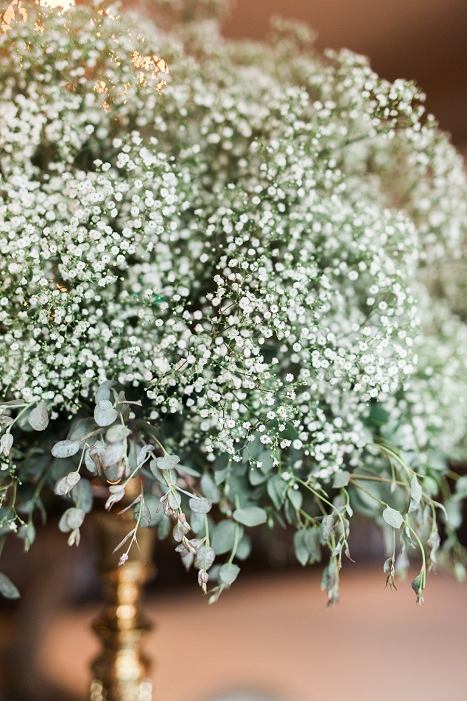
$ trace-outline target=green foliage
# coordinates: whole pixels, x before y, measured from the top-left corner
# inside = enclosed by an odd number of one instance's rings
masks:
[[[382,515],[387,524],[392,527],[398,529],[402,526],[404,520],[402,514],[398,511],[390,507],[386,507],[383,512]]]
[[[259,507],[252,506],[250,507],[246,507],[242,509],[237,509],[233,512],[233,516],[234,520],[246,526],[251,526],[249,527],[257,526],[267,521],[267,515],[265,510]]]
[[[5,597],[9,599],[16,599],[20,597],[20,594],[17,588],[5,574],[0,573],[0,593]]]

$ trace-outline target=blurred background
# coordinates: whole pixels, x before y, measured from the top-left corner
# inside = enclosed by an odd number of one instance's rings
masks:
[[[277,15],[307,22],[317,33],[316,45],[319,49],[344,47],[369,57],[373,69],[385,79],[403,78],[416,81],[427,94],[427,109],[436,116],[442,129],[451,133],[454,142],[467,156],[467,3],[462,0],[352,0],[235,0],[234,8],[225,26],[225,35],[237,38],[246,37],[262,40],[267,36],[270,16]]]
[[[463,697],[467,680],[465,657],[467,650],[467,589],[445,574],[430,575],[424,607],[418,608],[408,580],[399,584],[397,593],[384,589],[382,542],[374,526],[362,520],[354,528],[351,551],[356,563],[347,562],[343,572],[341,604],[332,610],[325,610],[325,595],[320,592],[320,567],[303,570],[296,564],[291,545],[291,534],[284,531],[272,548],[267,528],[255,536],[253,551],[234,587],[216,605],[209,608],[192,575],[186,576],[170,543],[159,543],[154,557],[160,574],[148,588],[146,609],[156,628],[148,637],[146,650],[154,660],[154,701],[311,701],[318,699],[357,701],[417,701],[446,701]],[[414,79],[427,94],[427,109],[436,115],[443,130],[450,132],[458,149],[467,157],[467,0],[287,0],[237,0],[223,31],[227,37],[265,39],[272,14],[307,21],[317,32],[317,48],[346,47],[370,57],[373,69],[387,79]],[[96,547],[89,523],[80,549],[70,550],[54,519],[38,532],[38,539],[26,557],[19,543],[8,543],[3,558],[3,568],[25,594],[19,602],[0,602],[0,701],[72,701],[86,698],[89,681],[88,665],[99,649],[89,627],[99,610],[100,583],[95,571]]]

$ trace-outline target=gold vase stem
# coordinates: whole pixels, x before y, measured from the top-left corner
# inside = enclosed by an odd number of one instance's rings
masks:
[[[105,599],[107,604],[102,614],[93,624],[93,629],[102,642],[102,652],[92,664],[93,678],[90,695],[91,701],[152,701],[152,683],[149,677],[150,661],[141,653],[141,638],[152,627],[139,612],[143,585],[153,573],[153,569],[150,565],[155,533],[152,529],[139,529],[138,536],[139,549],[134,544],[130,551],[128,560],[125,565],[118,567],[118,561],[121,553],[112,554],[114,548],[134,526],[131,513],[120,516],[109,513],[97,513],[96,520],[100,538],[101,554],[101,572],[105,586]]]

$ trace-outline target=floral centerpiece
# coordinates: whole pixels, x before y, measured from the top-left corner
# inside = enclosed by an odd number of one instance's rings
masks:
[[[421,556],[421,570],[412,585],[421,603],[428,567],[451,560],[460,579],[465,576],[464,553],[455,536],[467,480],[452,472],[452,462],[465,458],[467,364],[464,351],[467,335],[460,274],[467,230],[467,185],[461,159],[423,107],[423,94],[411,83],[380,80],[364,58],[347,51],[316,54],[306,26],[277,21],[270,45],[224,40],[219,33],[217,2],[169,3],[152,2],[155,26],[110,6],[90,1],[62,12],[27,4],[0,36],[0,272],[1,516],[2,538],[13,531],[29,549],[35,538],[35,524],[53,492],[64,499],[60,528],[77,545],[84,517],[93,509],[93,496],[104,496],[108,510],[119,501],[134,510],[135,523],[119,549],[123,566],[141,528],[157,528],[160,539],[170,535],[187,569],[194,565],[212,602],[234,582],[251,547],[249,528],[293,526],[296,556],[303,565],[325,559],[323,585],[330,603],[337,601],[342,560],[350,555],[348,541],[353,513],[370,515],[385,532],[388,552],[384,566],[389,584],[407,569],[409,554]],[[6,596],[18,596],[17,588],[2,574],[0,588]],[[137,477],[138,494],[130,505],[123,498]]]

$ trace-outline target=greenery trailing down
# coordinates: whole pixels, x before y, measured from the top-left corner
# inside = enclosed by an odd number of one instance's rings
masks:
[[[331,604],[338,600],[339,576],[354,512],[367,514],[382,527],[389,552],[384,567],[389,585],[407,569],[409,555],[422,558],[420,573],[411,585],[421,603],[428,569],[449,562],[463,579],[465,555],[455,536],[467,479],[451,471],[451,463],[465,458],[467,376],[465,311],[462,307],[463,263],[467,229],[467,184],[461,160],[422,108],[423,96],[412,83],[381,81],[362,58],[347,51],[316,54],[307,27],[278,21],[270,45],[223,40],[214,17],[221,3],[149,3],[156,25],[119,12],[116,7],[85,3],[62,12],[30,5],[0,36],[0,219],[0,342],[2,538],[12,530],[31,547],[39,515],[45,516],[44,495],[54,490],[67,504],[59,525],[71,544],[79,544],[81,523],[93,507],[93,496],[105,495],[107,509],[123,499],[129,478],[141,477],[141,493],[134,502],[135,526],[121,545],[122,566],[142,527],[156,527],[161,538],[172,534],[184,565],[199,569],[199,585],[215,599],[234,582],[251,547],[250,527],[292,524],[296,556],[303,565],[325,559],[322,585]],[[7,596],[18,596],[15,586],[1,575],[0,590]]]

